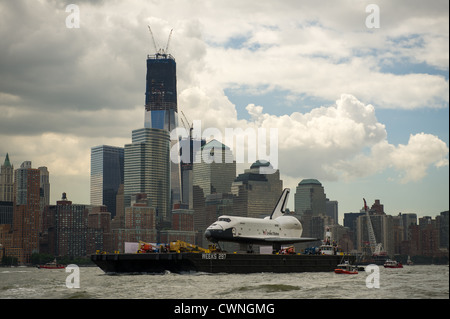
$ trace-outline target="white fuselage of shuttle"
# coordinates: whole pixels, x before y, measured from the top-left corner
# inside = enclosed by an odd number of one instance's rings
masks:
[[[298,219],[292,216],[281,216],[275,219],[271,219],[267,217],[263,219],[232,216],[220,216],[218,220],[207,228],[205,235],[207,239],[214,242],[225,241],[258,244],[268,244],[274,242],[282,244],[287,243],[301,242],[302,226]]]
[[[210,241],[216,243],[223,241],[265,245],[272,244],[274,247],[283,244],[289,244],[303,242],[309,242],[319,240],[316,238],[301,238],[303,229],[299,220],[293,216],[285,214],[285,209],[290,189],[284,189],[271,215],[264,218],[253,218],[233,216],[220,216],[217,221],[208,227],[205,232],[205,237]]]

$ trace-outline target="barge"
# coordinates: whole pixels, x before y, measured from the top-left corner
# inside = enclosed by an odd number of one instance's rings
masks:
[[[220,253],[218,252],[206,253],[180,252],[168,253],[136,253],[114,254],[100,254],[91,256],[92,261],[107,274],[134,273],[150,273],[161,274],[168,271],[174,273],[189,273],[193,272],[242,274],[268,272],[273,273],[323,272],[332,272],[342,260],[344,256],[338,255],[312,255],[290,254],[261,254],[239,253]],[[354,262],[354,256],[345,256],[345,259]]]

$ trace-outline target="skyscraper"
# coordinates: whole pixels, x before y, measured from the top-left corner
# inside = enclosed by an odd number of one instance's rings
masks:
[[[170,155],[169,143],[170,139],[169,132],[163,129],[149,128],[144,128],[132,131],[132,144],[125,144],[124,177],[124,207],[130,207],[132,196],[139,193],[146,193],[151,206],[155,208],[156,212],[157,221],[168,221],[170,218]]]
[[[193,207],[193,192],[192,188],[193,182],[193,168],[194,156],[198,151],[206,142],[204,139],[198,140],[194,140],[191,135],[189,138],[182,139],[179,141],[181,148],[181,154],[188,146],[189,152],[189,161],[185,162],[181,159],[180,165],[181,167],[181,184],[182,200],[183,204],[187,204],[191,210]]]
[[[294,198],[295,202],[295,211],[300,217],[304,215],[302,214],[308,213],[314,216],[317,216],[321,214],[325,214],[326,210],[326,197],[323,186],[318,180],[314,179],[304,179],[298,184]]]
[[[283,189],[283,182],[280,178],[279,170],[275,170],[272,174],[262,174],[260,169],[263,167],[268,168],[272,168],[270,162],[258,160],[251,165],[250,169],[246,169],[243,174],[239,174],[234,181],[232,185],[232,192],[235,196],[234,201],[235,201],[234,212],[237,216],[260,218],[270,215],[278,200],[279,199]]]
[[[221,143],[216,140],[212,140],[201,147],[201,149],[196,153],[193,168],[193,186],[199,186],[203,191],[203,196],[205,197],[210,194],[215,193],[229,193],[231,190],[231,186],[236,176],[236,162],[234,161],[232,152],[229,147]]]
[[[50,185],[49,172],[47,168],[48,167],[43,166],[38,168],[40,172],[40,200],[41,212],[42,212],[44,207],[50,204]]]
[[[147,62],[146,89],[145,98],[145,127],[163,129],[170,131],[174,129],[177,125],[177,98],[176,75],[176,63],[174,58],[169,54],[160,54],[148,55]]]
[[[234,161],[232,152],[229,147],[216,140],[212,140],[204,145],[196,152],[192,170],[193,180],[192,194],[193,198],[194,220],[194,230],[200,234],[196,241],[198,245],[204,245],[206,240],[203,235],[204,231],[209,224],[208,210],[205,206],[207,197],[212,194],[230,193],[232,184],[236,176],[236,162]]]
[[[90,199],[91,205],[97,205],[95,206],[105,205],[113,218],[116,214],[116,197],[120,184],[123,184],[124,180],[124,148],[104,145],[91,148],[91,165],[90,188]]]
[[[164,53],[160,53],[161,50],[153,55],[148,55],[147,60],[146,88],[145,99],[145,117],[144,128],[163,129],[170,132],[178,126],[177,92],[176,71],[176,62],[172,55]],[[171,206],[176,203],[183,201],[182,197],[181,174],[180,164],[171,162],[170,170]],[[171,147],[177,142],[171,141]]]
[[[23,259],[18,262],[29,262],[32,252],[39,252],[40,213],[40,170],[31,168],[31,161],[26,161],[21,164],[20,168],[15,171],[15,189],[16,199],[14,207],[13,225],[14,235],[13,243],[14,247],[23,249]]]
[[[13,190],[14,180],[14,166],[10,162],[8,153],[6,155],[5,160],[3,165],[1,165],[0,174],[0,201],[10,202],[14,202],[14,194]]]

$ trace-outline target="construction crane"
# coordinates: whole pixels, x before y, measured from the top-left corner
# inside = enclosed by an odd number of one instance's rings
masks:
[[[155,49],[155,53],[158,53],[158,47],[157,45],[152,31],[150,25],[148,25],[148,28],[150,33],[152,37],[153,44]]]
[[[150,25],[148,25],[149,32],[150,32],[155,50],[156,55],[167,55],[168,53],[169,46],[173,30],[172,28],[171,30],[168,39],[165,49],[161,48],[158,48],[158,46],[153,33],[151,29]]]
[[[364,208],[366,213],[367,221],[367,225],[369,237],[369,241],[372,255],[378,255],[381,253],[382,249],[382,245],[381,243],[377,244],[375,235],[368,210],[367,203],[366,205],[366,201],[363,197],[364,204]]]
[[[192,133],[193,127],[188,120],[183,111],[181,111],[182,114],[186,122],[186,123],[184,122],[182,118],[181,119],[182,122],[186,129],[189,130],[189,138],[192,139]],[[186,124],[187,122],[187,126]]]
[[[174,29],[171,29],[168,39],[166,46],[165,53],[166,54],[168,54],[168,50],[172,34],[173,30]]]

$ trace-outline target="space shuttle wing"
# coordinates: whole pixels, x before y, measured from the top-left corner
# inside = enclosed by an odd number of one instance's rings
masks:
[[[288,238],[284,237],[284,238],[277,237],[274,237],[270,238],[266,238],[263,240],[269,243],[287,243],[285,244],[292,243],[296,243],[311,242],[318,241],[321,239],[317,238],[310,238],[306,237],[298,238],[297,237],[293,238]]]

